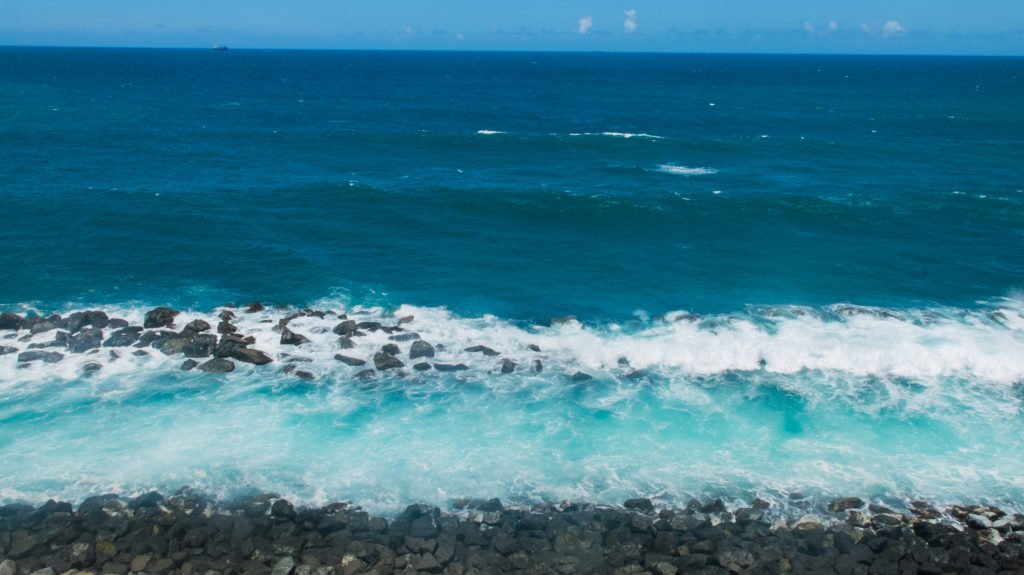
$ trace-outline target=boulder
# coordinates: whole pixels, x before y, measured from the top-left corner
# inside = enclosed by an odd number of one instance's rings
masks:
[[[346,336],[353,334],[357,329],[357,322],[353,320],[345,320],[336,325],[332,330],[335,335]]]
[[[359,329],[364,329],[368,331],[375,332],[383,328],[382,324],[378,322],[366,321],[368,322],[359,322],[356,327]]]
[[[273,360],[266,354],[259,350],[242,347],[237,347],[232,350],[230,357],[241,362],[259,365],[264,365],[272,362]]]
[[[56,329],[60,327],[60,319],[55,320],[48,318],[33,322],[29,329],[30,333],[34,335],[40,333],[42,333]]]
[[[864,507],[864,501],[857,497],[848,497],[842,498],[833,499],[828,505],[828,511],[835,513],[846,511],[850,509],[858,509]]]
[[[390,354],[388,355],[396,356],[400,354],[400,348],[395,344],[392,343],[382,346],[381,351],[383,353]]]
[[[166,327],[170,327],[173,323],[174,319],[180,312],[167,307],[158,307],[145,313],[144,327],[148,329]]]
[[[189,371],[195,368],[199,365],[197,361],[193,359],[188,359],[182,363],[180,369],[184,371]]]
[[[106,328],[111,321],[105,312],[98,310],[88,310],[81,312],[74,312],[67,318],[65,328],[72,334],[76,333],[86,326],[91,326],[101,329]]]
[[[517,366],[517,363],[507,358],[503,358],[501,364],[501,370],[500,370],[502,374],[509,374],[514,372]]]
[[[434,347],[428,342],[421,340],[417,340],[412,343],[409,354],[410,359],[415,359],[423,357],[434,357],[435,353]]]
[[[374,364],[377,370],[382,371],[391,369],[404,367],[404,363],[397,358],[390,354],[382,352],[374,353],[373,360]]]
[[[298,346],[309,342],[308,338],[300,334],[293,332],[287,328],[283,328],[281,334],[280,343],[283,345],[289,345]]]
[[[431,365],[426,362],[420,362],[413,365],[413,369],[417,371],[427,371],[431,369]]]
[[[461,363],[457,364],[452,364],[434,363],[433,366],[437,371],[442,372],[451,372],[464,371],[470,369],[466,365]]]
[[[58,352],[38,351],[26,351],[19,354],[17,358],[17,361],[22,363],[34,361],[42,361],[45,363],[56,363],[60,361],[64,358],[64,355]]]
[[[403,333],[396,335],[389,336],[389,340],[397,342],[404,342],[415,341],[420,339],[420,334],[413,332],[409,332],[407,333]]]
[[[4,312],[0,314],[0,330],[12,330],[16,331],[22,328],[24,321],[22,317],[12,312]]]
[[[217,317],[224,321],[228,321],[236,317],[232,311],[228,310],[223,310],[218,313]]]
[[[336,354],[333,358],[347,365],[352,366],[362,366],[366,364],[366,361],[356,358],[339,354]]]
[[[103,341],[103,333],[101,329],[97,327],[86,327],[71,336],[68,341],[68,350],[73,353],[82,353],[92,349],[99,348]]]
[[[338,339],[337,343],[340,349],[352,349],[356,347],[355,343],[351,339],[350,337],[346,336],[342,336]]]
[[[264,305],[259,302],[255,302],[248,304],[245,308],[245,313],[256,313],[262,311],[266,309]]]
[[[243,349],[248,345],[248,341],[244,338],[233,334],[223,334],[220,339],[214,354],[217,357],[231,357],[236,350]]]
[[[98,371],[103,368],[102,364],[94,362],[88,362],[82,366],[82,371],[85,373],[90,373]]]
[[[571,376],[571,380],[575,382],[580,382],[587,381],[593,379],[591,375],[578,371]]]
[[[221,334],[233,334],[238,331],[237,327],[225,320],[218,323],[217,332]]]
[[[200,358],[212,356],[216,349],[218,341],[217,335],[209,334],[198,334],[191,341],[187,341],[182,348],[182,351],[186,357],[193,358]]]
[[[500,355],[498,352],[488,347],[481,345],[476,345],[467,348],[466,347],[464,351],[472,353],[481,353],[487,356],[496,356]]]
[[[633,499],[629,499],[624,502],[623,506],[627,509],[635,510],[647,513],[653,512],[654,509],[653,504],[649,498],[635,498]]]
[[[183,331],[187,330],[194,333],[202,333],[211,329],[211,325],[207,322],[201,319],[196,319],[186,325]]]
[[[536,359],[533,363],[533,371],[537,373],[539,373],[543,371],[543,365],[541,361],[542,360]]]
[[[354,377],[360,380],[366,380],[374,377],[376,372],[372,369],[366,369],[368,370],[363,370],[356,373]]]
[[[103,342],[103,347],[126,347],[131,345],[139,340],[143,327],[133,326],[119,329],[113,332],[107,340]]]
[[[173,355],[183,353],[184,348],[190,342],[187,339],[176,335],[177,336],[160,339],[153,343],[153,347],[158,350],[167,355]]]
[[[13,347],[7,346],[0,346],[0,356],[15,353],[19,351],[18,349]]]
[[[130,325],[128,321],[123,319],[118,318],[114,318],[109,320],[107,327],[111,329],[119,329],[127,327]]]
[[[135,346],[136,347],[141,348],[149,346],[158,347],[163,341],[170,338],[180,338],[180,335],[175,332],[166,330],[160,330],[156,331],[151,331],[143,332]]]
[[[222,358],[214,358],[198,366],[200,370],[207,373],[225,373],[234,371],[235,367],[235,364],[229,360]]]
[[[293,558],[289,557],[284,557],[275,563],[270,575],[292,575],[295,569],[295,562]]]
[[[534,344],[529,344],[527,347],[528,350],[535,352],[539,352],[542,350],[541,349],[538,345]]]

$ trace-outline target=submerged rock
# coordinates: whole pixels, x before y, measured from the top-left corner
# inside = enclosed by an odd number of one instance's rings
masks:
[[[235,371],[235,365],[232,361],[222,358],[214,358],[198,366],[201,371],[208,373],[225,373]]]
[[[18,352],[19,350],[16,348],[8,346],[0,346],[0,355],[6,355]]]
[[[501,374],[509,374],[514,372],[518,364],[514,361],[507,358],[503,358],[501,364]]]
[[[388,339],[392,341],[399,342],[406,342],[418,340],[420,339],[420,334],[413,332],[406,333],[402,333],[397,335],[391,335]]]
[[[19,354],[16,361],[23,363],[34,361],[42,361],[45,363],[56,363],[64,359],[64,355],[58,352],[38,351],[26,351]]]
[[[354,377],[360,380],[364,380],[369,379],[375,376],[376,372],[372,369],[366,369],[368,370],[363,370],[356,373]]]
[[[352,349],[356,347],[355,343],[351,339],[351,338],[346,336],[342,336],[338,338],[337,344],[340,349]]]
[[[340,354],[336,354],[333,358],[347,365],[352,366],[362,366],[366,364],[365,360],[347,356]]]
[[[145,314],[144,327],[149,329],[173,326],[174,319],[180,312],[167,307],[158,307]]]
[[[543,371],[543,365],[541,361],[542,360],[536,359],[533,363],[533,371],[537,373],[539,373]]]
[[[466,347],[464,351],[472,353],[481,353],[487,356],[496,356],[500,355],[498,352],[488,347],[481,345],[476,345],[467,348]]]
[[[426,362],[420,362],[413,365],[413,369],[417,371],[427,371],[431,369],[431,365]]]
[[[310,340],[303,335],[294,332],[284,327],[281,334],[280,343],[283,345],[289,345],[298,346],[309,342]]]
[[[578,371],[571,376],[571,380],[575,382],[581,382],[591,380],[594,378],[588,374]]]
[[[470,369],[466,365],[461,363],[457,364],[452,364],[434,363],[433,366],[437,371],[442,372],[451,372],[464,371]]]

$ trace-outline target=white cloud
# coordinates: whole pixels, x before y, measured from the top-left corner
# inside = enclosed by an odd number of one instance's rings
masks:
[[[803,24],[803,28],[806,32],[811,33],[815,32],[815,28],[814,24],[809,21],[805,21]]]
[[[635,9],[630,9],[625,11],[625,15],[626,17],[623,25],[625,33],[631,33],[635,31],[637,27],[637,13]]]
[[[888,20],[883,26],[883,37],[890,37],[898,35],[903,33],[906,31],[904,27],[898,21],[894,20]]]
[[[830,32],[834,32],[838,30],[839,26],[838,22],[834,19],[829,21],[828,25],[828,29]]]
[[[412,35],[416,33],[416,29],[411,25],[405,25],[402,29],[403,33],[407,34],[408,35]]]
[[[593,18],[590,16],[584,16],[579,19],[578,24],[578,34],[583,35],[587,34],[593,25]]]

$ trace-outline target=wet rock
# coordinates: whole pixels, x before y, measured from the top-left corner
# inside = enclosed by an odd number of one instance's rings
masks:
[[[415,316],[411,315],[407,316],[405,316],[398,319],[397,324],[399,326],[413,322],[415,320]]]
[[[16,331],[22,328],[24,321],[22,317],[12,312],[4,312],[0,314],[0,330],[12,330]]]
[[[433,365],[434,369],[440,372],[451,372],[464,371],[470,369],[466,365],[461,363],[457,364],[452,364],[434,363]]]
[[[189,342],[188,340],[182,337],[176,335],[173,337],[168,337],[156,340],[153,344],[152,347],[160,351],[166,355],[174,355],[182,353],[185,347]]]
[[[18,348],[7,346],[0,346],[0,356],[15,353],[19,351]]]
[[[297,370],[293,373],[298,379],[309,381],[315,379],[315,375],[311,372],[302,370]]]
[[[488,347],[481,345],[476,345],[467,348],[466,347],[464,351],[472,353],[481,353],[487,356],[496,356],[500,355],[498,352]]]
[[[510,374],[514,372],[517,366],[517,363],[507,358],[502,359],[500,371],[503,374]]]
[[[571,315],[569,316],[555,317],[550,320],[550,324],[553,326],[566,324],[578,321],[576,317]]]
[[[236,326],[227,321],[222,321],[218,323],[217,330],[218,334],[235,334],[238,330]]]
[[[147,331],[142,333],[135,345],[135,347],[140,348],[151,346],[155,347],[160,345],[165,340],[171,338],[181,338],[176,332],[165,330],[158,330],[156,331]]]
[[[647,513],[653,512],[654,509],[653,504],[649,498],[636,498],[627,500],[624,502],[623,506],[627,509],[635,510]]]
[[[68,350],[73,353],[83,353],[89,350],[99,348],[103,341],[103,333],[101,329],[96,327],[86,327],[81,329],[69,338],[68,343]]]
[[[88,325],[98,329],[105,329],[111,321],[105,312],[97,310],[88,310],[83,312],[74,312],[66,319],[65,329],[73,335]]]
[[[30,333],[34,335],[60,328],[60,316],[54,316],[59,319],[46,318],[34,322],[29,329]],[[25,321],[31,321],[30,319]]]
[[[291,575],[295,569],[295,561],[290,557],[285,557],[275,563],[270,575]]]
[[[147,329],[151,329],[172,326],[174,319],[180,312],[167,307],[158,307],[145,313],[144,326]]]
[[[102,364],[94,362],[88,362],[82,366],[82,371],[85,373],[91,373],[99,371],[103,368]]]
[[[114,318],[109,320],[107,328],[112,329],[121,329],[129,326],[129,322],[126,320],[118,318]]]
[[[357,323],[357,329],[364,329],[371,332],[375,332],[381,330],[383,327],[381,323],[377,322],[368,321],[366,322],[361,322]]]
[[[140,338],[143,328],[135,326],[119,329],[113,332],[107,340],[103,342],[103,347],[126,347],[135,344]]]
[[[588,381],[594,378],[588,374],[578,371],[572,375],[570,379],[575,382],[579,382]]]
[[[431,369],[431,365],[426,362],[420,362],[413,365],[413,369],[417,371],[427,371]]]
[[[417,340],[412,343],[409,354],[410,359],[414,359],[426,357],[435,357],[435,348],[428,342],[421,340]]]
[[[366,364],[366,361],[364,360],[340,354],[336,354],[333,358],[347,365],[352,366],[362,366]]]
[[[267,354],[259,350],[242,347],[236,347],[232,349],[229,357],[236,360],[244,363],[248,363],[256,365],[265,365],[273,361]]]
[[[259,302],[254,302],[245,306],[245,312],[250,314],[255,313],[262,311],[266,309],[264,305]]]
[[[541,348],[538,345],[534,344],[529,344],[526,348],[530,351],[537,352],[541,352]]]
[[[350,337],[346,336],[340,336],[337,342],[339,349],[354,349],[356,346]]]
[[[271,517],[293,519],[297,516],[293,505],[288,501],[284,499],[279,499],[272,504],[270,510]]]
[[[383,352],[374,353],[373,360],[374,364],[377,370],[381,371],[404,367],[404,363],[391,354]]]
[[[858,509],[863,507],[865,502],[861,499],[857,497],[848,497],[846,498],[840,498],[832,500],[828,505],[828,510],[833,513],[843,512],[852,509]]]
[[[364,370],[357,372],[354,376],[355,378],[361,380],[365,380],[373,378],[376,374],[375,370],[371,369],[366,369],[368,370]]]
[[[349,336],[358,330],[357,322],[353,320],[345,320],[336,325],[332,330],[333,333],[340,336]]]
[[[0,564],[0,575],[17,575],[17,565],[14,560],[8,559],[4,559]]]
[[[235,370],[235,365],[232,361],[222,358],[214,358],[198,366],[200,370],[206,373],[227,373]]]
[[[200,334],[195,336],[189,341],[186,342],[182,348],[182,352],[186,357],[193,358],[202,358],[212,356],[217,348],[218,338],[212,334]]]
[[[381,347],[381,352],[391,355],[396,356],[400,354],[400,348],[395,344],[387,344]]]
[[[180,369],[184,371],[189,371],[195,368],[199,365],[197,361],[193,359],[188,359],[182,363]]]
[[[403,333],[396,335],[389,336],[389,340],[397,342],[404,342],[415,341],[420,339],[420,334],[413,332],[409,332],[407,333]]]
[[[64,358],[64,355],[58,352],[38,351],[27,351],[19,354],[17,358],[17,362],[24,363],[34,361],[42,361],[45,363],[56,363],[60,361]]]
[[[973,529],[978,530],[990,529],[993,524],[991,520],[983,515],[975,513],[973,513],[966,515],[964,522],[967,526]]]
[[[283,345],[289,345],[298,346],[309,342],[309,339],[303,335],[295,333],[288,329],[284,328],[281,335],[280,342]]]
[[[150,355],[148,351],[142,350],[137,350],[133,352],[132,351],[132,355],[136,357],[142,357]]]
[[[533,371],[537,373],[541,373],[543,370],[543,365],[541,361],[542,360],[537,359],[533,361]]]
[[[186,325],[183,331],[188,331],[196,334],[205,332],[211,329],[211,325],[207,322],[201,319],[196,319]]]

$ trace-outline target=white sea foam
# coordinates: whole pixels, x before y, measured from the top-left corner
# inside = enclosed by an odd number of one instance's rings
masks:
[[[572,321],[551,326],[526,325],[492,316],[463,317],[441,308],[402,306],[394,310],[352,307],[342,300],[317,302],[315,307],[393,326],[400,317],[415,317],[403,327],[439,347],[435,362],[468,364],[469,370],[454,374],[403,372],[363,381],[353,378],[358,369],[332,359],[336,353],[367,359],[391,339],[382,330],[354,338],[356,349],[338,350],[335,316],[293,318],[287,327],[311,340],[302,346],[282,345],[274,326],[293,310],[237,311],[236,325],[276,361],[268,366],[239,365],[235,373],[218,376],[179,371],[182,356],[132,356],[133,348],[70,356],[60,363],[17,368],[16,354],[0,356],[0,417],[6,432],[0,447],[0,499],[80,498],[113,490],[127,493],[192,485],[222,497],[246,487],[272,490],[304,504],[351,498],[375,511],[392,512],[414,500],[444,504],[450,496],[494,496],[520,503],[578,498],[614,504],[634,495],[652,496],[665,503],[683,503],[689,496],[786,499],[788,493],[926,498],[936,501],[1019,500],[1024,482],[1018,382],[1024,377],[1024,307],[1018,297],[975,310],[950,309],[890,310],[843,305],[824,308],[779,307],[700,317],[680,311],[623,325],[587,325]],[[126,306],[107,313],[141,325],[144,308]],[[175,320],[178,328],[199,317],[215,325],[216,311],[183,313]],[[280,371],[294,358],[315,380],[304,381]],[[24,341],[0,339],[19,348],[52,338],[52,331]],[[99,372],[84,378],[79,370],[86,360],[104,364]],[[498,374],[502,357],[518,362],[515,375]],[[482,344],[500,352],[496,358],[464,350]],[[400,358],[409,366],[409,342],[399,342]],[[574,383],[568,376],[580,370],[595,379]],[[542,360],[544,372],[531,371],[533,360]]]
[[[662,136],[652,134],[644,133],[618,132],[612,131],[607,131],[603,132],[582,132],[570,133],[569,135],[574,137],[587,136],[601,136],[628,139],[636,138],[660,140],[665,138]]]
[[[663,164],[658,167],[658,171],[671,174],[688,176],[711,175],[718,173],[718,169],[703,167],[692,167],[669,164]]]
[[[477,134],[482,135],[493,135],[504,134],[507,132],[493,130],[481,129],[476,132]]]

